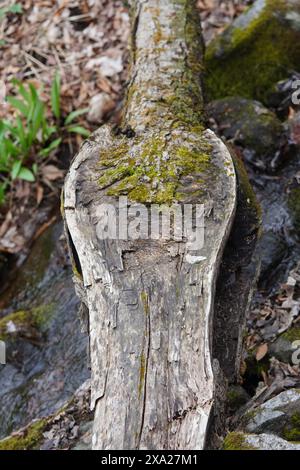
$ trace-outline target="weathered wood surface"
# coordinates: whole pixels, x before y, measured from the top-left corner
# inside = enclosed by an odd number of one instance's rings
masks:
[[[190,0],[135,0],[132,7],[133,36],[131,77],[124,116],[123,129],[118,132],[108,126],[103,126],[85,143],[71,165],[64,187],[64,215],[76,273],[74,277],[78,292],[88,310],[92,376],[92,406],[95,410],[93,449],[201,449],[205,447],[212,410],[216,406],[217,364],[212,360],[213,320],[215,287],[224,248],[234,217],[236,205],[236,177],[232,159],[225,145],[210,130],[205,130],[200,79],[202,47],[197,14]],[[202,203],[205,208],[205,244],[200,250],[191,253],[186,240],[101,240],[97,234],[101,215],[98,208],[105,202],[118,207],[118,196],[127,195],[129,202],[146,203]]]

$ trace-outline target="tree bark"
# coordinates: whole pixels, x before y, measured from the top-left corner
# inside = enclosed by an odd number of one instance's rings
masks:
[[[132,65],[122,128],[117,130],[105,125],[85,142],[72,164],[65,183],[63,207],[77,290],[88,312],[92,378],[91,404],[95,411],[93,438],[93,449],[203,449],[206,444],[213,407],[218,408],[218,390],[223,376],[212,356],[215,287],[224,248],[235,215],[237,187],[236,175],[231,155],[221,140],[205,127],[201,78],[203,50],[198,16],[193,2],[188,0],[137,0],[132,3]],[[129,204],[180,204],[205,204],[205,242],[203,248],[191,253],[186,240],[148,240],[100,239],[97,230],[100,221],[99,208],[104,202],[118,207],[119,197],[127,195]],[[147,216],[141,212],[141,222]]]

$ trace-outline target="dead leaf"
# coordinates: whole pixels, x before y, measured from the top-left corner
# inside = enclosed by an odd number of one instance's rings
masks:
[[[256,360],[259,361],[264,358],[268,351],[268,345],[265,343],[261,345],[257,348],[256,355]]]
[[[56,166],[52,165],[47,165],[43,167],[42,170],[43,179],[50,181],[54,181],[58,179],[63,178],[64,174],[62,170],[58,169]]]
[[[41,202],[43,198],[44,192],[44,190],[42,186],[38,184],[36,192],[36,196],[37,204],[39,205]]]

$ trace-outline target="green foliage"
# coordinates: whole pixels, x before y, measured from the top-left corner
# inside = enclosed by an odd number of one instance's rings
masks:
[[[19,3],[17,3],[12,5],[0,8],[0,22],[9,14],[21,14],[23,13],[23,9],[21,4]],[[0,40],[0,47],[4,46],[5,44],[5,40],[1,39],[3,40]]]
[[[88,130],[77,124],[76,119],[88,110],[83,108],[72,112],[62,121],[61,98],[61,88],[60,77],[57,72],[51,87],[51,104],[52,114],[48,110],[46,104],[41,97],[41,92],[37,90],[33,84],[25,85],[17,80],[12,80],[17,92],[12,96],[8,96],[7,101],[15,111],[12,120],[0,120],[0,204],[4,201],[6,191],[16,179],[34,182],[38,171],[38,165],[41,160],[50,156],[59,146],[67,133],[75,133],[87,137],[89,134]]]
[[[51,91],[51,101],[52,109],[54,116],[58,119],[60,119],[60,110],[61,112],[60,105],[60,76],[58,72],[56,72],[55,77],[52,84]]]
[[[52,84],[51,91],[51,105],[53,114],[58,121],[60,120],[61,116],[60,96],[61,94],[61,85],[60,76],[58,72],[56,72],[55,77]],[[88,137],[89,135],[89,131],[81,126],[74,124],[73,121],[80,116],[88,111],[88,107],[83,109],[80,109],[72,112],[68,115],[64,121],[64,129],[68,132],[72,133],[76,133]]]
[[[23,11],[22,6],[20,3],[17,3],[10,6],[5,6],[7,7],[0,8],[0,22],[7,14],[11,13],[12,14],[22,14]]]

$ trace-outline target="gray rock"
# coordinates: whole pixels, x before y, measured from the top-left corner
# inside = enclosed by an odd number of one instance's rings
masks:
[[[284,127],[274,113],[270,111],[257,101],[236,97],[232,97],[214,101],[208,106],[208,112],[210,117],[215,123],[217,127],[217,132],[235,145],[241,149],[245,160],[261,170],[269,169],[273,169],[278,166],[280,159],[279,150],[282,146],[284,139]]]
[[[279,336],[274,342],[269,344],[269,355],[274,357],[280,361],[286,363],[295,364],[298,358],[299,354],[297,356],[297,349],[299,349],[299,342],[297,345],[296,341],[300,341],[300,328],[293,327],[286,332]]]
[[[89,421],[85,423],[81,425],[80,425],[79,429],[80,437],[77,441],[76,445],[71,449],[74,450],[91,450],[92,448],[92,435],[93,421]]]
[[[263,434],[248,434],[241,432],[232,432],[227,435],[224,441],[224,445],[223,446],[224,450],[300,450],[300,444],[296,443],[289,442],[277,436],[270,434],[265,433]]]
[[[239,429],[248,433],[268,433],[275,434],[288,440],[298,440],[298,434],[300,436],[300,390],[296,389],[289,389],[272,398],[256,408],[249,410],[243,417]]]
[[[286,254],[287,250],[287,245],[281,233],[276,232],[272,231],[265,231],[262,235],[257,248],[261,261],[261,265],[260,278],[263,280],[269,273],[273,269],[277,267],[283,258]]]
[[[289,442],[277,436],[270,434],[262,434],[258,435],[245,435],[245,443],[250,446],[257,450],[300,450],[300,444]]]

